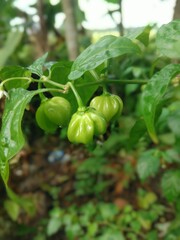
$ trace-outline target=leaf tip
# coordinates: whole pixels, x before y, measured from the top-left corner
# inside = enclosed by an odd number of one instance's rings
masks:
[[[150,136],[152,140],[155,144],[158,144],[159,142],[159,140],[155,132],[153,133],[149,133]]]

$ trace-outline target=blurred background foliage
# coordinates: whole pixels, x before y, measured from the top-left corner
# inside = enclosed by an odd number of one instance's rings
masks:
[[[6,197],[2,184],[0,190],[0,240],[19,239],[30,240],[44,240],[49,239],[74,240],[78,239],[87,240],[125,240],[161,240],[178,240],[180,235],[180,206],[179,169],[180,159],[179,146],[180,142],[179,123],[180,89],[178,76],[172,82],[164,99],[164,106],[161,116],[156,125],[161,143],[157,146],[152,144],[141,121],[136,122],[140,115],[140,105],[139,100],[144,86],[135,84],[119,85],[108,85],[110,91],[121,96],[124,103],[123,115],[117,123],[110,126],[103,144],[99,139],[97,145],[86,148],[68,143],[66,137],[66,130],[62,130],[54,135],[45,135],[37,126],[34,119],[37,102],[35,98],[29,107],[31,113],[25,114],[23,127],[27,140],[27,144],[21,152],[11,161],[12,175],[10,181],[11,187],[21,196],[30,197],[34,205],[35,214],[32,216]],[[119,21],[115,22],[115,28],[96,31],[85,28],[83,24],[87,14],[80,8],[79,0],[64,0],[58,1],[38,0],[30,2],[29,10],[20,8],[15,0],[0,0],[0,67],[8,65],[19,65],[25,67],[31,65],[34,60],[48,52],[48,61],[56,61],[73,60],[88,46],[102,36],[106,34],[136,36],[139,31],[143,32],[138,42],[144,53],[140,56],[123,56],[110,60],[108,67],[109,79],[141,79],[146,80],[169,63],[178,63],[178,59],[171,59],[159,54],[156,47],[156,32],[158,28],[156,24],[150,24],[141,28],[126,29],[123,24],[123,15],[122,0],[107,0],[107,14],[113,18],[113,12],[119,13]],[[176,0],[173,19],[180,19],[180,1]],[[114,10],[109,10],[108,4],[114,4]],[[2,116],[3,104],[2,100],[0,106]],[[100,94],[98,90],[95,94]]]

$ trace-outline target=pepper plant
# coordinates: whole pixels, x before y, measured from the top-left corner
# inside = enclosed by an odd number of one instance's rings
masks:
[[[108,70],[111,59],[126,55],[127,58],[142,54],[147,42],[147,28],[137,31],[133,34],[122,37],[118,37],[110,35],[105,36],[82,52],[74,62],[63,61],[55,62],[46,62],[48,54],[45,54],[31,65],[27,67],[13,66],[6,66],[0,69],[0,98],[5,94],[6,99],[2,119],[2,123],[0,135],[0,173],[9,196],[18,202],[18,198],[8,186],[9,172],[9,160],[15,156],[21,149],[24,145],[25,141],[21,125],[24,112],[28,109],[28,105],[34,96],[39,96],[40,102],[35,115],[38,126],[48,133],[53,133],[60,128],[67,127],[67,136],[70,142],[75,143],[90,144],[105,133],[108,126],[119,118],[121,114],[123,106],[123,99],[119,96],[112,94],[109,90],[109,84],[138,84],[145,85],[142,91],[141,98],[141,124],[145,126],[152,142],[156,144],[160,143],[156,131],[156,123],[161,113],[165,93],[167,92],[168,86],[172,84],[171,80],[180,74],[180,64],[178,64],[180,44],[179,38],[180,30],[180,21],[176,20],[166,25],[163,25],[158,31],[156,44],[159,54],[163,54],[170,58],[177,59],[177,63],[172,63],[167,65],[157,72],[149,79],[111,79]],[[93,96],[97,90],[103,92],[98,96]],[[38,88],[32,90],[32,84]],[[137,135],[137,131],[131,132]],[[177,83],[179,85],[179,81],[177,77]]]

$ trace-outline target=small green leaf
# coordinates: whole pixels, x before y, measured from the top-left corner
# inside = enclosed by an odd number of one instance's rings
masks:
[[[89,223],[87,227],[87,234],[90,238],[91,237],[95,236],[98,231],[98,223],[96,222],[92,222],[94,223]]]
[[[46,59],[48,55],[48,53],[45,53],[42,57],[38,58],[35,62],[34,60],[34,63],[27,68],[33,73],[39,75],[37,76],[42,76],[43,74],[43,67],[45,63]]]
[[[22,67],[18,66],[5,66],[7,67],[3,67],[0,71],[0,78],[2,81],[7,79],[10,78],[15,79],[6,83],[5,82],[5,86],[6,90],[9,90],[13,88],[23,88],[27,89],[29,85],[29,83],[27,79],[21,79],[21,77],[31,77],[31,72],[28,70]]]
[[[180,126],[179,128],[180,124],[180,109],[176,110],[178,111],[175,111],[169,116],[168,121],[168,125],[172,132],[173,132],[175,136],[180,137]]]
[[[152,230],[148,233],[147,234],[147,240],[158,240],[158,234],[156,230]]]
[[[172,170],[165,172],[162,178],[162,183],[161,181],[162,189],[163,193],[165,197],[166,197],[168,201],[172,202],[177,199],[176,198],[180,196],[180,186],[179,182],[180,178],[180,170]]]
[[[154,194],[156,193],[151,192],[150,192],[146,193],[146,194],[142,196],[138,196],[138,203],[140,207],[144,209],[148,209],[152,204],[156,202],[157,198],[158,197]]]
[[[112,228],[108,228],[106,227],[105,231],[103,233],[100,237],[97,237],[97,240],[125,240],[125,239],[122,233],[121,234],[121,230],[119,228],[118,230],[113,228],[111,229]],[[116,227],[115,225],[114,227]]]
[[[132,40],[134,39],[138,39],[141,42],[146,46],[148,45],[149,41],[149,35],[152,28],[150,28],[152,27],[148,25],[148,26],[138,28],[128,32],[125,36],[126,37]]]
[[[145,123],[143,119],[139,119],[135,122],[134,126],[131,129],[129,137],[129,143],[128,147],[131,147],[129,148],[136,146],[136,145],[141,137],[144,136],[145,132],[146,134],[146,128]]]
[[[59,218],[51,218],[48,223],[47,230],[47,235],[50,236],[56,233],[57,233],[60,228],[62,224],[61,219]]]
[[[161,54],[168,56],[167,57],[180,59],[180,20],[178,19],[162,26],[158,31],[156,41],[157,48]]]
[[[74,80],[81,77],[85,72],[94,69],[102,63],[111,58],[117,57],[124,54],[128,53],[132,53],[136,54],[141,52],[138,46],[129,39],[125,37],[116,37],[111,35],[107,35],[107,36],[102,37],[99,41],[94,44],[91,45],[80,54],[78,58],[74,61],[69,78],[70,80]]]
[[[146,86],[142,94],[141,99],[141,109],[144,120],[150,136],[152,140],[156,143],[158,143],[158,139],[156,134],[155,125],[155,119],[158,107],[161,103],[163,97],[166,92],[168,85],[173,77],[179,73],[180,71],[180,65],[178,64],[170,64],[165,67],[159,72],[154,75],[149,81]]]
[[[102,217],[104,221],[108,220],[112,220],[117,214],[119,212],[117,207],[116,206],[116,205],[109,203],[110,204],[106,203],[100,203],[99,206],[99,210]]]
[[[20,208],[18,204],[15,202],[11,200],[5,200],[4,205],[4,206],[8,214],[11,218],[12,220],[16,221],[18,217],[20,212]]]
[[[5,183],[6,191],[9,198],[14,202],[21,207],[31,216],[33,216],[34,215],[36,211],[35,206],[33,202],[31,197],[28,198],[24,197],[18,195],[14,192],[8,187],[7,183]]]
[[[175,162],[176,163],[180,163],[180,157],[179,153],[176,149],[172,148],[173,149],[169,149],[163,152],[162,155],[164,158],[164,159],[167,163],[171,163]]]
[[[154,176],[157,172],[159,169],[160,165],[160,161],[157,155],[157,151],[155,150],[150,150],[143,153],[142,154],[138,160],[137,167],[137,171],[140,178],[140,179],[144,180],[148,177],[150,176]]]

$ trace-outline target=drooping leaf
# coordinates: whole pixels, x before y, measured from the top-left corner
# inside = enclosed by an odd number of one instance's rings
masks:
[[[157,48],[161,54],[171,58],[175,58],[180,59],[180,20],[177,19],[169,23],[162,26],[158,31],[156,41]]]
[[[173,201],[178,197],[180,196],[180,186],[179,182],[180,178],[180,170],[170,170],[166,172],[165,172],[162,178],[162,182],[161,183],[164,196],[166,197],[168,201],[172,202]]]
[[[31,76],[31,72],[28,70],[22,67],[18,66],[5,66],[7,67],[3,67],[0,71],[0,78],[2,81],[7,79],[12,78],[13,80],[7,82],[5,85],[6,90],[9,90],[13,88],[23,88],[27,89],[29,85],[29,83],[28,79],[22,79],[20,78],[25,77],[30,78]]]
[[[28,91],[22,88],[16,88],[18,89],[13,89],[9,91],[9,99],[6,99],[5,108],[2,119],[2,125],[0,135],[0,172],[4,182],[7,183],[8,177],[9,168],[8,161],[10,159],[23,147],[25,141],[24,138],[21,127],[21,123],[24,112],[27,105],[30,101],[33,96],[38,93],[38,89],[37,91]]]
[[[30,92],[23,89],[12,89],[9,93],[9,99],[6,100],[5,109],[3,115],[2,122],[2,126],[0,135],[1,147],[3,146],[4,152],[5,157],[8,159],[12,158],[16,153],[19,149],[19,145],[21,147],[24,142],[24,138],[22,132],[21,126],[21,122],[24,111],[27,104],[31,99],[34,95],[34,92]]]
[[[33,73],[39,76],[42,76],[43,74],[43,67],[45,63],[46,59],[48,55],[48,53],[45,53],[42,57],[38,58],[35,62],[34,60],[34,63],[27,68]]]
[[[155,150],[150,150],[143,153],[138,160],[137,167],[137,171],[140,178],[140,179],[144,180],[149,177],[155,175],[159,169],[160,165],[160,161]]]
[[[147,129],[152,140],[156,143],[158,143],[158,139],[156,134],[155,125],[155,119],[158,107],[161,103],[163,97],[172,78],[180,72],[180,65],[178,64],[170,64],[165,67],[151,78],[147,84],[142,94],[141,99],[141,109],[144,120],[146,124]]]
[[[107,36],[102,37],[99,41],[94,44],[90,45],[87,49],[84,50],[74,62],[72,66],[71,72],[69,76],[69,80],[74,80],[81,77],[85,72],[94,69],[102,63],[111,58],[117,57],[124,54],[131,53],[137,54],[141,52],[138,46],[129,39],[125,37],[116,37],[111,35],[107,35]]]

